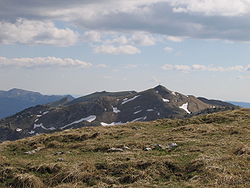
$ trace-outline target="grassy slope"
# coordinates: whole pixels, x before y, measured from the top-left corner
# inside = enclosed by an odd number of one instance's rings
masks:
[[[56,133],[51,135],[42,135],[13,142],[7,142],[0,144],[0,187],[61,187],[86,187],[90,186],[99,187],[250,187],[250,110],[242,109],[195,117],[183,120],[162,120],[146,123],[133,123],[126,125],[111,127],[90,127]],[[145,146],[153,148],[152,144],[159,144],[166,146],[173,142],[178,144],[178,148],[170,149],[157,148],[151,151],[144,151]],[[107,152],[108,148],[115,147],[120,148],[124,146],[131,148],[123,152]],[[24,153],[38,148],[38,152],[30,155]],[[56,152],[64,152],[61,154],[54,155]]]

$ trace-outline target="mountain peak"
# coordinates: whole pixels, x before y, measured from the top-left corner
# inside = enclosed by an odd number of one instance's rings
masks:
[[[17,88],[13,88],[9,90],[6,92],[12,95],[19,96],[20,95],[35,94],[41,95],[39,92],[35,92],[22,89]]]
[[[167,92],[165,91],[170,92],[170,90],[169,90],[165,87],[163,85],[159,85],[153,88],[153,89],[158,91],[161,92]]]
[[[158,86],[154,87],[154,89],[167,89],[162,85],[156,85]]]

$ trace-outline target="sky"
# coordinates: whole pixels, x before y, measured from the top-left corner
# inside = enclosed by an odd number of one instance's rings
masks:
[[[69,94],[81,96],[97,91],[115,91],[132,90],[141,91],[161,84],[171,90],[185,94],[217,99],[250,102],[250,0],[70,0],[0,0],[0,90],[7,90],[13,88],[18,88],[36,91],[46,94]]]

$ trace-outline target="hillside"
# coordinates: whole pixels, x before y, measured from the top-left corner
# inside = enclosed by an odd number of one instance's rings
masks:
[[[11,142],[0,143],[0,187],[27,188],[39,188],[54,187],[58,188],[87,187],[190,187],[250,187],[250,109],[240,109],[232,111],[227,111],[177,120],[165,119],[149,122],[135,122],[124,125],[105,127],[87,127],[49,134],[45,134]]]
[[[190,117],[194,115],[226,110],[235,108],[235,106],[225,102],[209,100],[202,98],[202,100],[190,95],[184,95],[180,93],[171,91],[160,85],[157,87],[140,92],[131,91],[117,92],[98,92],[69,101],[62,100],[52,103],[29,108],[13,116],[0,120],[0,141],[9,140],[14,140],[42,133],[48,133],[73,128],[77,128],[85,126],[107,126],[139,121],[149,121],[166,118],[183,118]]]
[[[7,91],[0,91],[0,118],[4,118],[8,116],[14,115],[14,114],[23,110],[29,107],[35,106],[37,105],[41,105],[57,101],[65,97],[66,97],[72,100],[74,98],[70,96],[50,95],[43,95],[37,92],[29,91],[15,88]]]

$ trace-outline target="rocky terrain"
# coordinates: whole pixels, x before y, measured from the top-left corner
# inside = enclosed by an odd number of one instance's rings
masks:
[[[41,105],[57,101],[65,97],[66,97],[71,100],[74,98],[70,96],[50,95],[43,95],[37,92],[34,92],[15,88],[8,91],[0,91],[0,118],[2,118],[13,115],[16,113],[21,111],[29,107],[35,106],[37,105]]]
[[[185,118],[195,115],[237,108],[233,105],[220,101],[210,100],[203,98],[197,98],[191,95],[187,96],[180,93],[171,91],[160,85],[157,87],[140,92],[131,91],[119,92],[98,92],[69,101],[65,99],[45,105],[38,106],[29,108],[13,116],[0,120],[0,141],[9,140],[13,140],[42,133],[48,133],[73,128],[77,128],[85,126],[99,126],[97,125],[108,126],[140,121],[150,121],[165,118]]]
[[[182,119],[164,119],[148,122],[134,122],[123,125],[105,127],[101,126],[67,130],[51,134],[44,134],[15,141],[0,143],[0,188],[73,188],[94,187],[98,188],[119,187],[148,187],[181,188],[185,187],[192,188],[198,187],[239,188],[250,188],[250,109],[239,109],[203,115]]]

